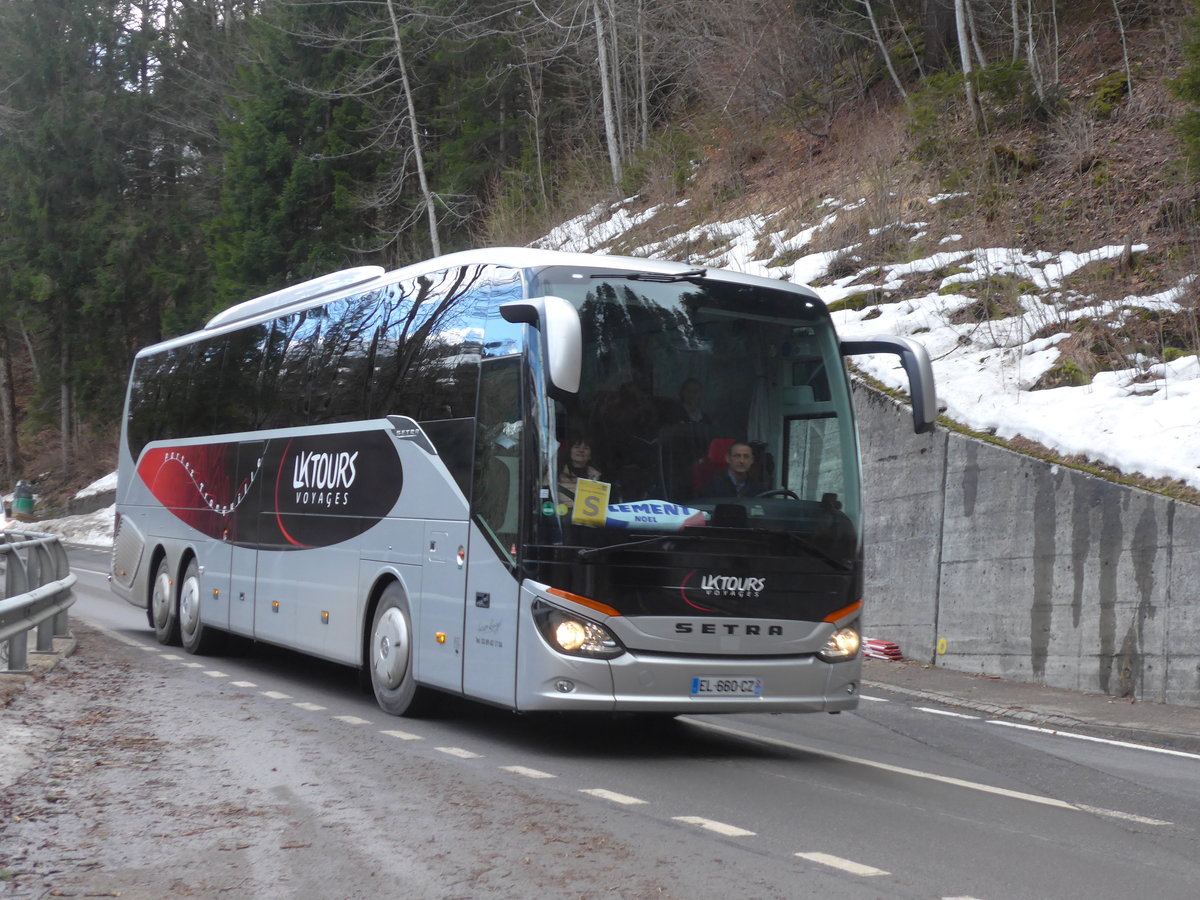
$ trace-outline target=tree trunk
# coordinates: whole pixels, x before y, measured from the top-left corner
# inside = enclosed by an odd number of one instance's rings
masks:
[[[956,21],[955,17],[954,0],[926,0],[925,9],[925,47],[924,70],[928,73],[936,73],[945,68],[948,63],[953,45]]]
[[[894,67],[888,48],[883,39],[870,0],[863,0],[862,4],[866,11],[874,39],[891,78],[901,97],[907,100],[907,93]]]
[[[16,426],[16,410],[11,359],[11,344],[8,328],[3,328],[0,332],[0,430],[0,443],[3,447],[3,455],[5,471],[10,482],[15,482],[23,473]]]
[[[415,162],[421,194],[426,208],[432,255],[437,256],[441,255],[434,195],[429,186],[423,156],[420,133],[413,94],[405,60],[401,32],[393,1],[387,0],[387,7],[393,31],[394,46],[407,108]]]
[[[972,78],[973,71],[968,34],[966,0],[955,0],[955,14],[960,60],[964,77],[964,86],[966,101],[968,105],[973,123],[978,133],[981,129],[980,115],[976,100]]]
[[[607,147],[610,161],[612,185],[615,189],[619,186],[622,176],[620,149],[617,137],[614,104],[611,86],[606,33],[599,0],[593,0],[592,4],[596,30],[598,54],[598,65],[600,76]]]
[[[69,476],[72,471],[72,450],[74,442],[72,407],[72,393],[69,379],[70,375],[69,369],[70,357],[68,342],[64,334],[62,343],[60,359],[60,418],[61,440],[61,468],[64,476]]]

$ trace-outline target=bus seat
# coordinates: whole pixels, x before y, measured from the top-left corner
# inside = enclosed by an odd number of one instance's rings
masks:
[[[698,493],[702,492],[709,482],[728,468],[728,463],[726,457],[730,446],[736,441],[732,438],[718,438],[710,441],[707,455],[693,466],[693,489]]]

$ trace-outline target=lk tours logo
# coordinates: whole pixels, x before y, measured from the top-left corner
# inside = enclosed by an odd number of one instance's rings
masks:
[[[350,492],[356,480],[358,451],[322,452],[301,451],[294,458],[292,476],[295,505],[300,506],[318,506],[331,507],[348,505],[350,501]]]

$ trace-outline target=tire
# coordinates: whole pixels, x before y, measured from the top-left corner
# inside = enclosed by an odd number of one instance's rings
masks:
[[[177,598],[167,559],[164,555],[158,566],[152,585],[149,610],[151,623],[153,625],[158,642],[165,645],[178,645],[180,641],[180,633]]]
[[[399,716],[416,716],[428,707],[428,690],[416,684],[413,672],[413,638],[412,621],[404,591],[399,583],[393,581],[383,591],[374,614],[368,642],[366,663],[373,691],[380,707],[389,714]]]
[[[187,652],[196,655],[204,655],[218,651],[223,633],[203,623],[201,618],[203,593],[200,583],[198,564],[194,558],[189,561],[183,580],[179,587],[178,608],[178,624],[182,645]]]

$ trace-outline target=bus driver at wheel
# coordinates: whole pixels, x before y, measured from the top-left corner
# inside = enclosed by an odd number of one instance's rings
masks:
[[[748,497],[755,496],[763,492],[764,488],[762,484],[750,477],[750,470],[754,463],[754,451],[747,442],[736,441],[729,446],[726,454],[727,470],[713,478],[704,489],[704,495],[710,497]]]

